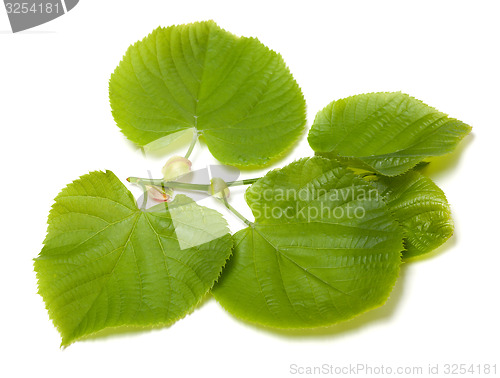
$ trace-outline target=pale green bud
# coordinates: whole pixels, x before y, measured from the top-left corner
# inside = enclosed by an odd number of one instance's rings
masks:
[[[221,198],[225,198],[229,197],[230,193],[230,191],[225,181],[221,178],[215,177],[217,178],[212,178],[210,188],[210,194],[216,197]]]
[[[190,160],[180,156],[172,156],[166,163],[162,169],[163,177],[165,181],[170,181],[175,179],[180,176],[187,174],[191,171],[191,164]]]

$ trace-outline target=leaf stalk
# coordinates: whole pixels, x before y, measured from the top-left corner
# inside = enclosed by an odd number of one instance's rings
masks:
[[[252,227],[253,225],[253,223],[251,222],[240,213],[232,206],[231,206],[227,200],[227,199],[225,196],[221,198],[215,197],[224,204],[226,208],[243,222],[248,226]]]
[[[136,184],[140,186],[145,185],[158,186],[166,188],[183,189],[188,190],[205,191],[209,191],[210,185],[206,184],[202,184],[184,183],[176,181],[166,181],[162,179],[154,179],[134,177],[130,177],[126,180],[132,184]],[[250,185],[256,182],[260,178],[253,178],[251,179],[247,179],[228,182],[226,183],[228,187],[235,186]]]
[[[185,159],[189,159],[190,156],[197,142],[199,136],[199,132],[196,130],[193,135],[193,137],[189,147],[188,150],[185,155]]]

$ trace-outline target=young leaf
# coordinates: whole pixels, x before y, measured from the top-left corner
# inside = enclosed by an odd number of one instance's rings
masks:
[[[374,183],[384,197],[389,207],[403,228],[405,235],[405,250],[402,257],[413,257],[430,252],[445,242],[453,233],[453,226],[449,204],[442,190],[429,178],[416,171],[411,171],[403,175],[395,177],[379,177]]]
[[[218,212],[197,205],[186,196],[178,196],[172,203],[159,205],[147,211],[138,210],[132,195],[111,171],[90,173],[71,183],[57,196],[48,220],[48,233],[41,253],[35,260],[39,289],[51,317],[62,336],[62,345],[67,345],[80,338],[105,328],[127,325],[146,326],[172,323],[186,315],[211,288],[230,254],[232,243],[225,221]],[[182,227],[184,249],[180,246],[176,223]],[[185,235],[189,232],[191,236],[188,246]],[[174,216],[175,209],[181,215]]]
[[[281,56],[262,44],[255,38],[237,37],[220,28],[212,21],[156,29],[147,37],[131,46],[111,77],[109,91],[112,110],[115,121],[127,138],[139,145],[144,146],[165,136],[190,128],[203,136],[212,154],[221,162],[232,165],[263,165],[286,150],[300,135],[305,125],[305,102],[301,91],[285,64]]]
[[[358,95],[332,102],[317,114],[313,125],[309,133],[308,141],[315,152],[348,160],[349,164],[390,176],[398,175],[407,171],[427,157],[443,155],[452,151],[463,137],[470,132],[471,127],[442,113],[414,98],[399,92],[393,93],[374,93]]]
[[[383,304],[389,295],[398,275],[402,247],[402,231],[373,186],[356,176],[337,162],[317,157],[297,161],[280,170],[272,171],[249,188],[246,193],[246,199],[255,217],[255,224],[234,234],[235,244],[233,255],[212,292],[221,305],[234,315],[252,322],[279,328],[298,328],[322,326],[348,319],[360,313]]]

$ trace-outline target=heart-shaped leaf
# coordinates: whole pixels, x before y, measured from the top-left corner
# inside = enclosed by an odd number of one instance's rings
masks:
[[[192,129],[202,135],[212,154],[223,163],[237,166],[262,165],[281,154],[297,140],[305,125],[305,102],[301,91],[285,64],[281,56],[262,44],[255,38],[237,37],[220,28],[212,21],[156,29],[147,37],[131,46],[111,77],[109,91],[114,119],[126,137],[138,145],[143,146],[183,130]]]
[[[348,164],[389,176],[398,175],[407,171],[427,157],[443,155],[452,152],[461,139],[470,132],[471,127],[442,113],[414,98],[399,92],[393,93],[374,93],[357,95],[332,102],[317,114],[313,125],[309,133],[308,140],[313,150],[322,155],[346,159]]]
[[[255,217],[255,224],[234,234],[235,244],[233,255],[212,292],[221,305],[234,315],[252,322],[279,328],[297,328],[323,326],[347,319],[384,303],[393,287],[399,271],[402,246],[402,231],[375,188],[335,161],[317,157],[297,161],[280,170],[272,171],[249,188],[246,193],[246,199]]]
[[[90,173],[68,185],[57,197],[49,216],[48,233],[42,250],[35,262],[39,288],[50,315],[62,336],[62,345],[67,345],[80,338],[106,328],[127,325],[146,326],[171,324],[186,315],[210,289],[219,275],[231,251],[232,243],[225,221],[218,212],[197,205],[186,196],[177,196],[175,201],[167,205],[159,205],[146,211],[139,210],[132,195],[111,171]]]

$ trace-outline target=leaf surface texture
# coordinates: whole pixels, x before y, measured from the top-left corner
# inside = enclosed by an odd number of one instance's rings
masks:
[[[141,147],[183,130],[192,129],[202,135],[212,154],[221,162],[232,165],[263,165],[284,152],[301,134],[305,125],[305,102],[301,91],[280,55],[266,47],[255,38],[237,37],[220,28],[212,21],[208,21],[157,29],[142,40],[131,46],[111,77],[109,91],[112,110],[115,121],[127,138]]]
[[[400,92],[382,92],[357,95],[332,102],[317,114],[308,137],[309,145],[318,153],[346,160],[349,165],[360,167],[388,176],[394,176],[406,172],[427,157],[443,155],[452,152],[461,139],[470,132],[471,127],[460,121],[453,119],[416,99]]]
[[[378,188],[396,218],[403,228],[405,235],[405,246],[404,257],[413,257],[430,252],[442,244],[452,236],[453,230],[450,207],[443,191],[429,178],[416,171],[411,171],[405,174],[395,177],[379,177],[374,183]]]

